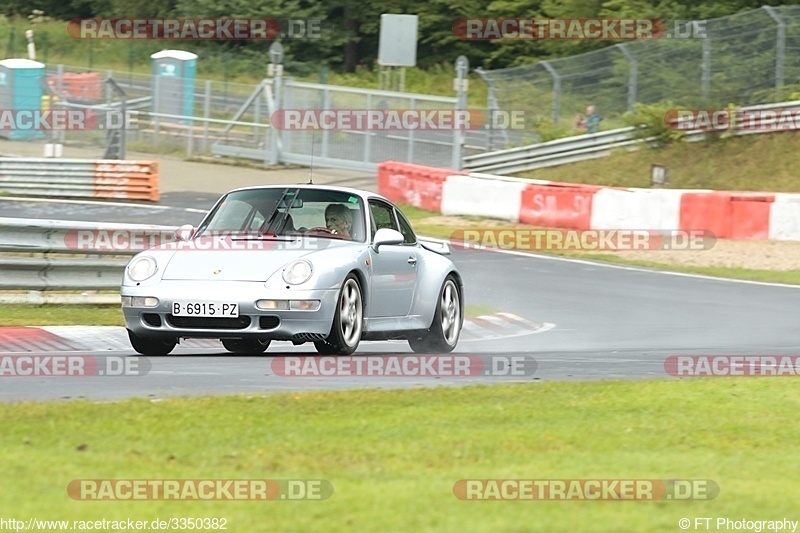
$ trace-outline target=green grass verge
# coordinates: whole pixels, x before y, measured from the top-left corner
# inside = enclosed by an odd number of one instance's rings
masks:
[[[787,467],[800,452],[800,426],[794,422],[800,403],[795,381],[788,379],[742,378],[705,380],[525,384],[406,390],[325,392],[148,401],[0,404],[2,461],[0,503],[6,517],[80,520],[188,517],[225,517],[230,531],[289,530],[426,531],[676,531],[679,518],[716,516],[755,519],[795,518],[800,482]],[[65,490],[71,480],[109,478],[158,479],[328,479],[335,494],[326,501],[276,502],[72,501]],[[710,479],[719,485],[720,493],[713,501],[672,501],[476,502],[456,500],[451,489],[458,479],[576,479]]]
[[[789,284],[800,284],[800,270],[784,271],[763,270],[728,267],[677,265],[623,258],[609,253],[583,252],[577,251],[556,251],[543,250],[535,252],[539,254],[550,255],[612,263],[623,265],[727,278]],[[466,226],[462,224],[442,224],[437,221],[431,222],[429,220],[440,215],[434,212],[424,210],[416,207],[403,205],[402,210],[419,234],[442,239],[450,239],[455,230],[463,230]],[[493,228],[498,227],[498,220],[490,220],[477,217],[447,217],[462,220],[466,223],[485,224],[473,227]],[[514,223],[504,222],[509,227],[514,227]]]
[[[800,161],[800,136],[793,132],[752,135],[692,143],[681,142],[657,149],[643,149],[631,152],[619,148],[608,157],[521,173],[521,177],[567,182],[628,187],[650,188],[651,164],[665,164],[669,170],[670,188],[765,191],[776,192],[800,192],[796,169]]]
[[[41,305],[13,304],[0,306],[0,327],[19,326],[83,325],[90,326],[124,326],[124,320],[122,312],[118,305],[56,305],[51,304]],[[492,306],[467,304],[465,308],[465,317],[470,318],[497,312],[500,310]]]
[[[112,326],[124,326],[123,314],[119,305],[41,305],[11,304],[0,306],[0,327],[7,326],[38,326],[61,325]]]

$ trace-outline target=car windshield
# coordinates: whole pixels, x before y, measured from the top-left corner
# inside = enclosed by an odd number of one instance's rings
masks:
[[[262,238],[272,236],[295,236],[310,235],[321,237],[360,241],[365,241],[364,210],[363,203],[360,197],[346,192],[293,187],[274,187],[238,191],[227,194],[209,215],[199,229],[197,235],[233,235],[242,238]]]

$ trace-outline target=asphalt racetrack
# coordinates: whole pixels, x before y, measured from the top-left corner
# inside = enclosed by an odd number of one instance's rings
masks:
[[[149,372],[142,376],[2,379],[1,401],[68,399],[82,398],[104,400],[132,397],[159,398],[168,396],[272,392],[362,387],[386,388],[577,379],[644,378],[674,379],[665,370],[665,360],[671,355],[795,355],[800,353],[800,333],[796,311],[800,306],[800,287],[723,280],[543,256],[476,250],[454,250],[452,257],[464,274],[466,304],[488,306],[541,325],[537,330],[525,329],[485,338],[463,338],[455,353],[480,358],[488,369],[496,358],[525,357],[529,365],[524,375],[481,375],[437,377],[308,377],[286,376],[275,373],[276,360],[287,356],[316,355],[312,344],[294,346],[287,342],[274,342],[263,356],[236,357],[217,347],[181,345],[168,357],[148,358]],[[165,224],[197,223],[216,196],[188,193],[167,199],[176,207],[113,206],[105,204],[0,200],[0,216]],[[356,355],[370,358],[412,353],[405,342],[363,342]],[[138,354],[117,344],[104,348],[93,355],[129,357]],[[88,353],[63,351],[71,356]]]

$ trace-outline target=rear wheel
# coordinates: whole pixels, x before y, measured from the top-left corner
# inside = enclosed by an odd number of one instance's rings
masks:
[[[361,338],[363,323],[363,302],[360,286],[355,275],[351,274],[344,280],[330,334],[324,341],[315,341],[315,347],[319,353],[327,355],[348,355],[353,353],[357,348]]]
[[[177,339],[171,338],[152,337],[152,338],[141,337],[128,330],[127,330],[130,342],[134,350],[139,353],[146,356],[161,356],[168,355],[174,349],[177,344]]]
[[[248,355],[257,355],[265,352],[270,344],[271,340],[255,339],[222,339],[221,342],[226,350],[235,354]]]
[[[408,342],[413,351],[417,353],[449,353],[456,347],[463,322],[461,311],[461,300],[456,282],[452,276],[447,276],[441,290],[437,306],[431,326],[427,332],[421,336],[409,337]]]

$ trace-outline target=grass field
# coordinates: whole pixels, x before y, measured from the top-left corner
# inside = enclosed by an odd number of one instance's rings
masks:
[[[13,304],[0,306],[0,327],[15,326],[83,325],[92,326],[124,326],[123,315],[119,305],[55,305],[51,304],[41,305]],[[465,308],[465,317],[469,318],[482,315],[495,313],[501,309],[488,305],[477,305],[467,304]]]
[[[408,531],[678,531],[678,519],[715,516],[755,519],[796,519],[800,482],[789,467],[800,452],[800,426],[794,423],[800,402],[792,379],[743,378],[704,380],[528,384],[387,391],[324,392],[148,401],[0,404],[2,462],[0,466],[0,507],[7,518],[154,520],[175,517],[226,517],[229,531],[307,530]],[[333,496],[325,501],[274,502],[73,501],[65,489],[72,479],[325,479],[333,485]],[[455,498],[452,486],[460,479],[709,479],[719,484],[720,494],[712,501],[493,501],[462,501]]]
[[[521,173],[521,177],[580,183],[616,186],[650,188],[651,164],[667,165],[671,189],[687,188],[784,192],[800,192],[800,181],[797,177],[796,167],[800,159],[800,136],[793,132],[750,135],[745,137],[721,139],[709,142],[678,143],[658,149],[643,149],[631,152],[619,149],[609,157]]]

